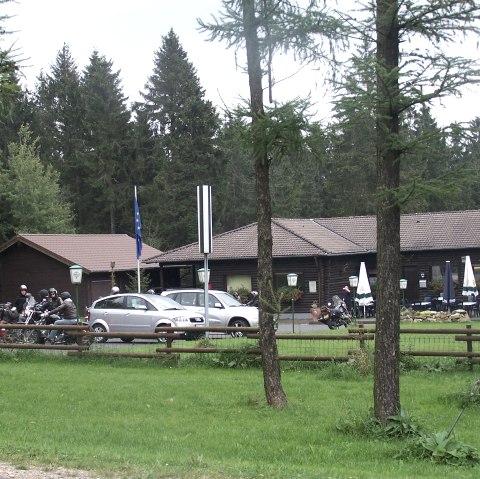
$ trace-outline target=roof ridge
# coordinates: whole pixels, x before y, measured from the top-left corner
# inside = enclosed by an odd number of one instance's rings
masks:
[[[282,219],[280,218],[276,219],[272,219],[273,224],[274,223],[279,227],[287,231],[294,236],[296,236],[315,248],[319,249],[325,253],[326,255],[328,251],[321,247],[297,233],[291,230],[291,229],[279,224],[277,221]],[[301,221],[305,221],[304,219],[300,219]],[[310,220],[305,220],[308,221]]]
[[[315,222],[334,234],[355,245],[364,251],[369,251],[369,250],[352,239],[346,237],[346,236],[334,231],[330,228],[323,224],[321,224],[316,220],[318,219],[313,219],[311,220]],[[369,215],[367,215],[363,217],[372,217]]]
[[[146,258],[145,262],[146,261],[150,261],[156,258],[159,258],[167,254],[178,252],[191,247],[195,245],[198,245],[199,241],[197,240],[186,245],[180,246],[176,248],[170,250],[164,251],[159,255],[152,256],[151,258]],[[258,224],[258,222],[254,222],[231,230],[214,235],[212,239],[212,243],[215,238],[220,238],[227,235],[231,235],[233,233],[246,229],[250,227],[256,227]]]

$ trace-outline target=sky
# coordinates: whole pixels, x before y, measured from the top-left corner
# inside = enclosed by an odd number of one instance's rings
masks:
[[[207,41],[208,36],[198,30],[197,18],[208,21],[221,10],[222,0],[84,0],[77,2],[70,0],[17,0],[0,6],[0,15],[7,14],[13,16],[3,24],[7,31],[14,32],[1,38],[3,50],[13,44],[22,61],[23,84],[33,90],[38,75],[42,70],[48,73],[64,43],[68,45],[80,71],[88,64],[91,53],[95,50],[113,62],[113,71],[119,71],[125,96],[129,97],[129,102],[140,100],[140,94],[153,71],[155,53],[162,45],[162,38],[173,28],[197,73],[207,99],[211,100],[216,106],[233,106],[248,96],[248,78],[237,66],[234,49],[227,49],[224,43]],[[328,119],[330,115],[330,97],[325,88],[319,71],[307,66],[302,68],[292,60],[284,57],[274,62],[274,73],[277,80],[284,79],[274,90],[275,100],[284,101],[309,94],[316,105],[313,111],[318,119]],[[464,92],[464,98],[444,100],[443,105],[436,108],[434,114],[441,125],[454,121],[468,121],[480,114],[477,110],[477,98],[480,88],[476,87]],[[476,49],[472,54],[478,57]]]

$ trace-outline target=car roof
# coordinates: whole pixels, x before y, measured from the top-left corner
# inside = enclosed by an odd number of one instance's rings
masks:
[[[202,288],[179,288],[177,289],[168,289],[164,291],[163,292],[163,293],[182,292],[202,292],[205,290]],[[221,290],[213,289],[208,289],[208,292],[215,293],[227,293],[229,292]]]
[[[110,298],[117,298],[121,297],[121,298],[133,296],[142,298],[152,303],[160,303],[164,304],[164,300],[171,301],[180,307],[178,309],[184,309],[186,308],[175,301],[171,298],[167,298],[163,296],[155,294],[139,293],[119,293],[121,294],[110,295],[99,298],[92,303],[95,304],[100,301]]]

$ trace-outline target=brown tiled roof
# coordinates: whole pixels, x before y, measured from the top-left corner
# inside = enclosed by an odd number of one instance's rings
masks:
[[[80,264],[86,273],[111,271],[111,262],[115,260],[115,271],[128,271],[137,269],[136,246],[136,239],[124,234],[20,234],[0,246],[0,253],[16,243],[21,242],[33,248],[70,266],[74,264]],[[161,251],[143,243],[142,250],[142,259],[161,254]],[[156,265],[140,263],[142,268],[150,268]]]
[[[333,256],[376,252],[376,216],[371,216],[305,219],[272,219],[273,257],[324,256]],[[401,216],[401,251],[480,248],[480,210],[407,214]],[[257,258],[257,225],[254,223],[213,237],[213,251],[209,255],[209,259],[238,259]],[[204,255],[199,252],[198,243],[193,243],[147,259],[148,263],[168,263],[203,260]]]

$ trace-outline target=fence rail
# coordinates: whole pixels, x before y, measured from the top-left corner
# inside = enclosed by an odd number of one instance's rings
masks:
[[[144,358],[170,358],[188,354],[234,353],[240,351],[250,355],[260,355],[258,328],[246,327],[163,327],[154,333],[96,333],[89,331],[86,325],[69,326],[10,324],[0,324],[0,349],[65,350],[68,354],[83,355],[105,355]],[[374,327],[365,328],[361,325],[342,332],[298,334],[277,333],[276,337],[280,360],[289,361],[347,361],[359,350],[373,347],[376,331]],[[441,328],[400,328],[400,348],[402,355],[413,356],[448,357],[462,359],[471,365],[480,363],[480,328],[465,327]],[[77,340],[72,344],[58,344],[48,345],[18,341],[10,341],[8,337],[21,338],[22,334],[14,335],[14,331],[35,330],[46,330],[61,329],[66,331]],[[188,342],[180,341],[187,330],[206,334],[206,341],[197,341],[190,347],[185,346]],[[98,337],[106,338],[109,342],[101,343],[94,340]],[[239,333],[243,333],[243,337],[233,337]],[[158,344],[161,339],[165,340],[163,345]],[[114,338],[124,340],[114,342]]]

